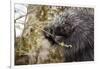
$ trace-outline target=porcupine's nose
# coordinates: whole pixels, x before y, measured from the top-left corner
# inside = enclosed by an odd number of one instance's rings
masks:
[[[53,29],[49,28],[50,27],[45,27],[43,32],[46,39],[48,39],[53,45],[54,41],[54,38]]]
[[[44,28],[44,32],[43,32],[45,36],[46,37],[50,37],[50,33],[51,35],[50,30],[50,29],[46,27]]]

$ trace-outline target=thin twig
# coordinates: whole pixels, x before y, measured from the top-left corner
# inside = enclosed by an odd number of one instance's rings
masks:
[[[33,10],[29,12],[25,15],[23,15],[15,19],[15,21],[21,18],[26,16],[34,11],[35,10]]]

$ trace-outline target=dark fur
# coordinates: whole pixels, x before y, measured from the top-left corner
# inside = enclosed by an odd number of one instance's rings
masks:
[[[65,54],[64,58],[65,56],[65,62],[80,61],[93,61],[94,59],[94,9],[92,8],[67,8],[64,13],[60,15],[55,18],[54,23],[53,23],[44,29],[45,30],[53,35],[53,36],[50,35],[45,32],[45,36],[53,45],[57,45],[57,43],[63,42],[68,45],[72,45],[72,47],[70,48],[65,47],[64,50],[65,50],[64,54]]]

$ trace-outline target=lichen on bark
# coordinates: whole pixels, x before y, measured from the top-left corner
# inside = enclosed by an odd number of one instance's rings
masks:
[[[65,7],[52,6],[40,5],[33,5],[29,4],[27,9],[27,13],[28,13],[26,17],[26,21],[23,32],[21,36],[22,37],[16,37],[15,42],[15,63],[16,65],[25,64],[36,64],[49,63],[53,63],[62,62],[64,61],[63,54],[63,47],[55,47],[51,45],[47,39],[46,40],[43,34],[44,28],[44,27],[48,26],[51,22],[52,24],[53,19],[58,15],[62,13],[64,11]]]

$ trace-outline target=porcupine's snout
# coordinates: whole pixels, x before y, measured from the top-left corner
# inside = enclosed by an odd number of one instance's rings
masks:
[[[52,43],[50,44],[54,44],[55,40],[54,41],[55,35],[54,37],[53,29],[50,27],[45,27],[43,33],[46,39],[47,39]]]

